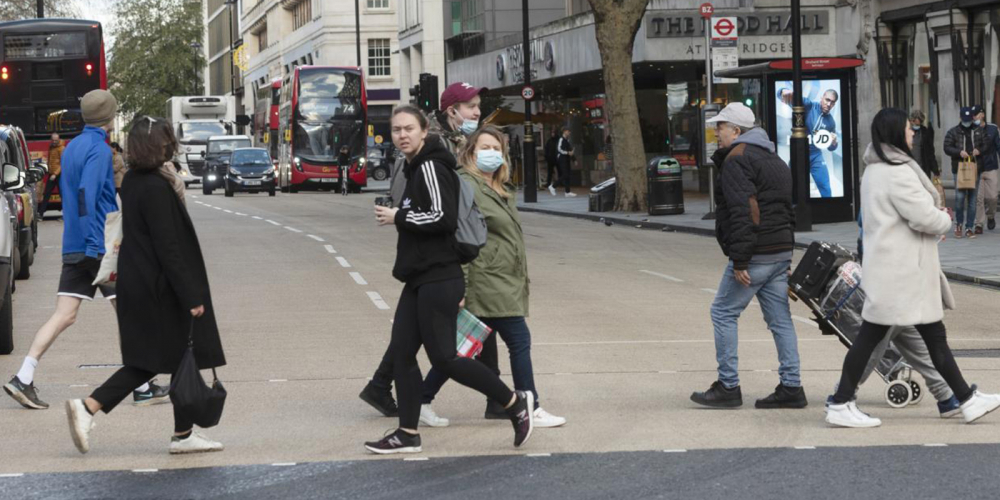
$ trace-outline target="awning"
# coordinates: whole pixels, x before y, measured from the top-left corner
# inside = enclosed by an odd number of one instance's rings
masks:
[[[485,123],[497,126],[521,125],[525,122],[524,114],[506,109],[497,109],[482,121]],[[540,124],[558,125],[564,123],[565,118],[562,114],[548,113],[532,114],[532,122]]]
[[[715,77],[736,78],[759,78],[764,74],[782,72],[788,72],[792,70],[792,59],[781,59],[768,62],[728,69],[720,70],[714,72]],[[802,70],[812,72],[860,67],[864,64],[864,60],[855,58],[837,58],[802,58]]]

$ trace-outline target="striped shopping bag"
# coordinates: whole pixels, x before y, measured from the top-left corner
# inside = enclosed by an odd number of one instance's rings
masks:
[[[492,329],[471,313],[464,308],[459,311],[457,322],[457,353],[459,357],[472,358],[477,357],[481,352],[483,348],[483,343],[488,337],[492,333]]]

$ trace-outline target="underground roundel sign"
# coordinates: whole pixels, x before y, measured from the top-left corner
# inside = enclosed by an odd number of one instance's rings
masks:
[[[712,18],[712,39],[735,39],[737,36],[737,28],[735,18],[729,17]]]

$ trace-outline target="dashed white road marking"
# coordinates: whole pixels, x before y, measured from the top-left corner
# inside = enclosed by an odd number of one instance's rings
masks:
[[[318,236],[310,234],[307,235],[307,236],[312,239],[319,242],[324,242],[326,241],[322,238]]]
[[[297,233],[301,233],[304,231],[288,226],[284,226],[284,228],[292,232]]]
[[[324,247],[328,253],[332,254],[336,254],[337,252],[332,245],[324,245]]]
[[[229,214],[233,214],[233,211],[231,210],[226,209],[222,211],[224,211],[224,212]]]
[[[640,270],[639,272],[658,277],[671,281],[679,283],[684,282],[684,280],[668,275],[646,270]]]
[[[685,453],[689,450],[683,449],[666,449],[662,451],[665,453]]]
[[[358,285],[367,285],[368,283],[361,275],[360,273],[356,272],[349,272],[350,275]]]
[[[258,220],[263,220],[263,218],[259,216],[252,216],[253,219]]]
[[[235,215],[240,216],[247,216],[247,214],[238,212],[235,212]]]
[[[715,293],[716,295],[717,291],[716,289],[708,288],[702,288],[701,290],[714,295]]]
[[[15,478],[22,477],[25,475],[22,473],[3,473],[5,474],[0,474],[0,478]]]
[[[409,458],[404,458],[403,461],[427,461],[430,459],[427,457],[413,457]]]
[[[277,467],[283,467],[294,466],[298,464],[294,462],[285,462],[283,463],[273,463],[270,465]]]
[[[551,453],[528,453],[530,454],[526,454],[526,456],[531,458],[548,457],[552,457]]]
[[[336,259],[341,266],[345,268],[350,268],[351,266],[349,262],[343,257],[338,256]]]
[[[148,468],[150,469],[133,469],[132,472],[137,473],[153,473],[158,472],[158,469],[152,468]]]
[[[947,447],[948,445],[949,444],[941,443],[928,443],[923,445],[923,446],[928,447]]]
[[[288,379],[271,379],[267,382],[274,383],[288,382]]]
[[[213,208],[213,205],[207,204],[208,203],[203,203],[204,206],[209,208]]]
[[[211,207],[217,210],[221,210],[219,211],[224,210],[220,207],[216,206],[215,207]]]
[[[72,384],[74,385],[69,385],[70,388],[84,388],[89,387],[89,384]]]
[[[811,320],[808,319],[797,315],[792,315],[791,317],[793,321],[795,321],[809,325],[815,327],[816,323]]]
[[[795,446],[794,449],[797,450],[814,450],[817,448],[814,446]]]
[[[271,224],[276,226],[280,226],[281,224],[275,221],[271,220],[267,220],[265,221]]]
[[[383,310],[389,310],[390,308],[389,306],[377,292],[370,291],[366,292],[368,296],[378,309]]]

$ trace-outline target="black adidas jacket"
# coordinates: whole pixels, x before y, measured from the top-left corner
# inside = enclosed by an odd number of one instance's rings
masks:
[[[403,168],[407,183],[395,220],[398,236],[396,259],[392,276],[409,285],[416,286],[431,282],[463,277],[456,246],[455,234],[458,220],[459,179],[456,172],[456,160],[436,135],[428,135],[423,147],[412,161],[408,161]]]

